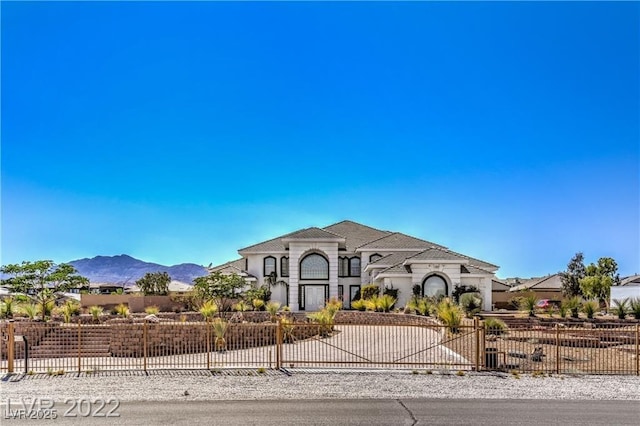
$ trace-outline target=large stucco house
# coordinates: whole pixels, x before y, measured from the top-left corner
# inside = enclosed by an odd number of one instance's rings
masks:
[[[323,228],[312,227],[300,230],[238,250],[241,258],[209,269],[226,273],[235,273],[244,277],[251,284],[263,285],[269,276],[275,273],[277,280],[288,284],[272,287],[272,299],[289,306],[294,311],[312,311],[321,308],[327,299],[335,297],[343,300],[346,310],[362,285],[371,283],[399,290],[397,306],[404,306],[411,296],[414,285],[419,285],[421,294],[432,296],[441,294],[450,296],[456,285],[475,285],[481,292],[484,310],[491,310],[492,281],[498,269],[496,265],[455,252],[443,246],[401,233],[381,230],[351,221],[343,221]]]

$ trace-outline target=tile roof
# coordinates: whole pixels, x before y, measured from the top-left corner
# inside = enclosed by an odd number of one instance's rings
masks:
[[[411,273],[411,271],[410,266],[405,266],[402,261],[398,263],[381,271],[380,271],[378,275],[386,273]]]
[[[640,275],[631,275],[633,276],[624,277],[621,281],[620,285],[623,286],[628,286],[626,285],[632,286],[637,285],[640,281]]]
[[[436,248],[431,248],[426,250],[422,251],[415,255],[410,257],[411,260],[466,260],[465,257],[449,251]]]
[[[296,231],[281,238],[290,238],[307,239],[330,238],[345,238],[344,236],[322,229],[316,227],[312,227],[297,231]]]
[[[242,258],[236,260],[227,262],[223,264],[213,267],[208,268],[210,272],[227,272],[229,273],[234,272],[238,273],[244,271],[245,264],[245,260]]]
[[[510,291],[514,292],[519,291],[533,289],[554,289],[554,290],[562,288],[562,283],[560,273],[554,274],[539,278],[534,278],[516,286],[511,287]]]
[[[357,247],[390,234],[390,232],[374,228],[351,221],[347,220],[322,228],[325,230],[345,237],[346,241],[346,247],[348,252],[354,252]]]
[[[493,273],[484,269],[480,268],[477,267],[470,264],[466,264],[468,265],[461,265],[461,273],[466,274],[493,274]]]
[[[404,262],[408,257],[415,255],[419,253],[419,251],[406,251],[402,252],[398,252],[389,254],[368,264],[371,265],[390,266],[395,265],[400,262]]]
[[[360,249],[372,250],[381,249],[426,249],[433,247],[445,248],[445,247],[431,242],[420,239],[398,232],[394,232],[377,239],[364,244],[358,247]]]

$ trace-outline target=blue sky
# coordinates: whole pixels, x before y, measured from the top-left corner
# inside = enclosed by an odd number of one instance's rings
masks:
[[[2,264],[46,258],[60,262],[85,257],[126,253],[156,263],[220,263],[237,257],[236,249],[304,227],[323,226],[345,219],[421,237],[502,266],[498,276],[533,276],[561,271],[575,252],[583,251],[588,262],[607,255],[617,259],[622,275],[640,272],[639,3],[242,3],[2,2],[2,16]]]

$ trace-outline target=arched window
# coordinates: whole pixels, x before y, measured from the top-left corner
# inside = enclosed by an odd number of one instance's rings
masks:
[[[379,259],[383,257],[383,256],[377,253],[376,253],[369,256],[369,261],[370,263],[374,262]]]
[[[447,296],[448,292],[448,287],[446,281],[441,277],[437,275],[432,275],[428,277],[423,281],[422,289],[424,296],[433,297]]]
[[[338,276],[341,277],[348,277],[349,271],[349,262],[348,258],[344,257],[339,257],[338,262]]]
[[[281,276],[284,277],[289,277],[289,258],[287,257],[282,257],[281,260]]]
[[[312,253],[303,258],[300,264],[300,279],[329,279],[329,263],[324,257],[318,254]]]
[[[275,257],[269,256],[264,258],[263,268],[264,276],[268,276],[276,272],[276,261]]]
[[[350,276],[355,277],[359,277],[361,272],[361,268],[360,259],[359,257],[354,257],[349,260],[349,263],[350,267],[349,274]]]

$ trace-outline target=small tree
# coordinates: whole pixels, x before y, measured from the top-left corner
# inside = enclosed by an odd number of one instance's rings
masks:
[[[24,261],[20,264],[13,264],[5,265],[0,268],[0,272],[12,276],[9,278],[0,280],[1,284],[9,287],[15,292],[21,292],[26,293],[31,292],[35,292],[35,298],[44,319],[50,311],[50,307],[59,293],[66,292],[73,288],[78,288],[88,284],[90,280],[79,275],[74,267],[69,264],[62,264],[56,265],[52,260],[41,260],[33,262],[29,261]]]
[[[204,300],[213,300],[220,312],[230,310],[232,304],[232,300],[243,296],[243,290],[247,285],[243,278],[236,274],[227,275],[217,271],[207,276],[194,278],[194,291]]]
[[[167,295],[170,282],[171,282],[171,278],[167,272],[156,272],[152,273],[146,273],[143,277],[136,281],[136,285],[140,288],[144,295]]]
[[[576,253],[567,266],[567,270],[560,273],[562,284],[562,291],[565,297],[581,296],[582,295],[580,287],[580,279],[584,278],[586,274],[586,270],[584,264],[584,257],[582,252]]]

